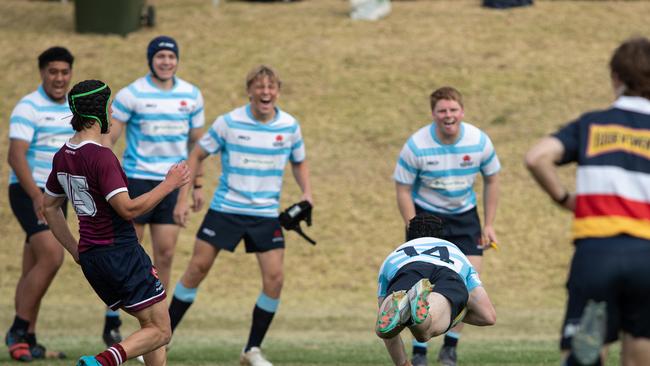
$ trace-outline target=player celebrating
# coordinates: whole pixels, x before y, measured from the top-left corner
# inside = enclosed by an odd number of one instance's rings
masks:
[[[408,241],[393,251],[385,260],[380,269],[378,279],[378,302],[380,306],[377,315],[376,334],[384,340],[386,348],[396,366],[410,365],[399,333],[407,326],[417,341],[426,342],[431,338],[444,333],[461,321],[469,324],[481,326],[493,325],[496,320],[495,310],[476,272],[467,258],[454,244],[438,238],[442,231],[442,219],[422,211],[409,221],[407,235]]]
[[[278,218],[279,199],[283,174],[287,161],[291,162],[292,172],[303,193],[302,200],[312,201],[309,173],[300,126],[295,118],[275,106],[280,91],[281,81],[277,73],[269,66],[261,65],[249,72],[246,79],[246,88],[249,96],[250,104],[236,109],[219,117],[190,154],[188,161],[193,175],[201,161],[211,154],[221,153],[222,175],[211,205],[197,234],[193,254],[186,270],[176,287],[170,307],[172,330],[176,326],[195,299],[197,288],[207,274],[221,250],[233,251],[243,237],[247,252],[254,252],[261,267],[263,287],[253,311],[253,319],[248,341],[241,354],[241,364],[256,366],[271,366],[261,353],[260,346],[276,312],[283,283],[284,239]],[[187,208],[186,197],[182,189],[179,199]]]
[[[187,159],[188,151],[203,133],[204,117],[203,98],[199,88],[175,76],[179,62],[179,46],[173,38],[165,36],[159,36],[151,40],[147,48],[147,58],[150,74],[140,78],[118,92],[113,105],[113,123],[110,136],[113,145],[126,126],[126,148],[122,159],[123,167],[128,178],[128,188],[131,195],[136,197],[152,189],[163,181],[168,170],[176,162]],[[174,191],[149,212],[134,219],[136,232],[139,241],[143,242],[145,225],[149,224],[152,244],[154,265],[158,268],[160,278],[166,289],[169,285],[172,263],[180,228],[175,222],[174,215],[177,204],[178,191]],[[119,329],[120,322],[117,312],[107,311],[103,337],[107,347],[120,340]],[[194,189],[194,211],[199,211],[203,203],[202,189]],[[198,180],[195,185],[200,188]]]
[[[51,47],[39,55],[38,62],[42,83],[37,90],[22,98],[12,112],[9,123],[9,146],[8,161],[11,168],[9,191],[9,200],[13,212],[26,234],[22,260],[23,266],[21,276],[16,287],[15,302],[15,319],[5,338],[12,359],[28,362],[35,358],[43,358],[47,354],[43,346],[37,344],[35,330],[41,301],[54,277],[63,262],[64,255],[63,250],[52,234],[43,217],[43,189],[50,171],[53,154],[75,133],[69,124],[70,112],[66,97],[72,76],[73,56],[65,47]],[[62,208],[67,211],[67,204]]]
[[[53,167],[46,184],[45,215],[54,235],[80,265],[85,276],[99,297],[113,310],[123,308],[139,320],[141,328],[121,342],[94,356],[82,356],[77,365],[100,366],[115,366],[142,354],[147,365],[166,365],[165,346],[172,336],[165,301],[165,289],[158,279],[155,268],[139,243],[131,220],[151,209],[172,191],[189,182],[189,170],[185,163],[172,166],[164,181],[149,192],[134,199],[129,198],[126,177],[118,161],[111,150],[101,145],[102,135],[109,132],[109,110],[110,88],[100,80],[86,80],[75,85],[67,96],[73,115],[71,123],[76,133],[54,156]],[[73,237],[60,208],[66,197],[70,200],[79,219],[79,242]]]
[[[493,224],[495,220],[499,194],[498,173],[500,169],[500,163],[490,139],[485,133],[476,127],[463,121],[464,115],[463,98],[459,91],[451,87],[441,87],[430,94],[430,105],[434,121],[411,136],[402,149],[394,173],[398,206],[405,224],[420,211],[432,212],[446,223],[441,238],[454,243],[468,258],[477,272],[481,271],[483,250],[498,241]],[[446,334],[437,359],[445,366],[456,366],[456,350],[463,324],[459,324]],[[476,205],[476,194],[473,187],[478,172],[484,177],[484,214],[485,226],[481,227]],[[426,343],[413,341],[413,366],[426,366]]]

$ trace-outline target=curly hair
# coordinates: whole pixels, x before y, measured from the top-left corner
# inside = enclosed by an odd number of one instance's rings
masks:
[[[71,123],[74,130],[79,131],[90,128],[95,122],[99,122],[103,132],[108,129],[108,105],[111,94],[111,89],[104,82],[97,80],[86,80],[74,85],[68,95],[68,102],[73,115]]]
[[[423,237],[439,237],[442,235],[444,224],[442,219],[432,214],[425,212],[420,212],[409,221],[407,232],[407,240],[411,240]]]

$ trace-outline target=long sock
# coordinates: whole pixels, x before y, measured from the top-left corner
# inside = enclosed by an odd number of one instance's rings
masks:
[[[95,356],[96,360],[103,366],[118,366],[122,364],[127,361],[127,357],[126,353],[121,344],[117,343],[100,353]]]
[[[105,318],[105,323],[103,333],[109,333],[111,329],[119,328],[122,324],[120,319],[119,316],[119,311],[114,311],[109,309],[106,311]]]
[[[248,341],[244,351],[246,352],[253,347],[259,347],[261,344],[277,310],[279,303],[279,299],[274,299],[269,297],[263,293],[260,293],[253,311],[253,316],[251,328]]]
[[[456,347],[458,343],[460,337],[460,333],[453,332],[449,331],[451,332],[447,332],[444,338],[444,341],[443,346],[448,347]]]
[[[197,288],[187,288],[182,285],[180,281],[179,281],[176,286],[169,309],[169,313],[171,325],[171,330],[173,332],[182,319],[184,315],[192,304],[196,298]]]
[[[416,354],[426,355],[427,353],[427,343],[425,342],[419,342],[415,340],[412,341],[413,348],[413,352],[414,356]]]
[[[13,323],[9,330],[11,332],[22,331],[26,334],[30,323],[26,320],[21,318],[16,315]]]
[[[37,344],[36,337],[35,333],[28,333],[26,337],[26,340],[30,347],[32,347],[36,345]]]
[[[597,361],[595,363],[586,365],[584,364],[579,363],[575,357],[571,353],[565,362],[564,362],[562,366],[601,366],[603,365],[600,355]]]

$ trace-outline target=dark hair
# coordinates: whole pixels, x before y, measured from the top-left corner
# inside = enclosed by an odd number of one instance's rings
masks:
[[[638,37],[625,40],[615,51],[610,62],[610,68],[612,75],[624,84],[625,88],[624,95],[631,96],[640,96],[650,100],[650,41],[644,37]]]
[[[462,94],[458,90],[454,88],[449,86],[445,86],[438,89],[432,92],[430,96],[430,102],[431,110],[434,110],[438,101],[443,100],[451,100],[456,101],[463,108],[463,101]]]
[[[74,58],[70,52],[64,47],[55,46],[47,49],[39,55],[38,59],[38,63],[39,69],[43,69],[51,62],[56,61],[60,61],[67,62],[72,69]]]
[[[103,134],[108,130],[108,104],[110,99],[111,91],[108,85],[98,80],[85,80],[73,86],[68,95],[68,102],[73,115],[71,122],[72,127],[76,131],[80,131],[90,128],[95,122],[99,122]]]
[[[420,212],[409,221],[407,232],[407,240],[411,240],[423,237],[441,237],[444,224],[442,219],[432,214],[425,212]]]

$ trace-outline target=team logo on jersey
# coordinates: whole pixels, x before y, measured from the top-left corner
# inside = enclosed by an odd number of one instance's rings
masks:
[[[240,140],[247,141],[251,139],[251,137],[249,136],[243,135],[239,135],[236,137]]]
[[[183,100],[181,100],[180,103],[179,112],[185,113],[189,113],[190,111],[190,107],[189,109],[187,101]]]
[[[55,119],[55,118],[51,116],[47,116],[43,119],[45,119],[45,121],[54,121]]]
[[[282,135],[277,135],[275,138],[275,142],[273,144],[274,147],[280,147],[284,146],[283,137]]]
[[[613,124],[611,125],[591,125],[590,128],[586,156],[591,157],[607,153],[619,151],[637,155],[646,158],[650,158],[650,131],[646,130],[629,128]]]
[[[155,108],[158,106],[154,103],[146,103],[145,106],[145,108]]]
[[[470,156],[471,155],[466,155],[461,159],[463,160],[460,164],[461,167],[466,167],[471,166],[474,164]]]

